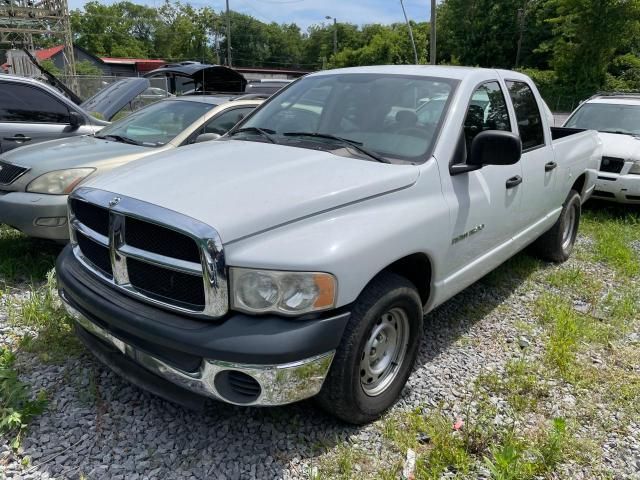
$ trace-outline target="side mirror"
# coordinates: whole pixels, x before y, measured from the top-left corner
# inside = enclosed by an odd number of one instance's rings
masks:
[[[194,143],[199,143],[208,141],[215,140],[221,137],[222,136],[216,133],[204,133],[199,135],[195,139]]]
[[[519,136],[510,132],[494,130],[488,130],[480,133],[474,138],[467,156],[466,163],[455,164],[450,167],[451,174],[458,174],[467,172],[477,170],[487,165],[512,165],[516,163],[520,160],[522,153],[522,144]]]
[[[75,111],[70,111],[69,114],[69,123],[71,127],[77,128],[85,124],[84,118],[77,112]]]

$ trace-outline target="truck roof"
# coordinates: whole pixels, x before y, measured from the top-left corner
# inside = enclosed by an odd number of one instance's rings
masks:
[[[388,74],[397,74],[436,77],[447,78],[459,80],[466,80],[476,78],[480,81],[484,80],[489,76],[498,76],[516,79],[529,79],[526,76],[518,72],[506,70],[480,68],[474,67],[446,66],[419,65],[384,65],[378,66],[354,67],[323,71],[311,74],[310,76],[357,73]]]
[[[628,94],[626,95],[616,95],[598,96],[594,98],[588,99],[585,103],[607,104],[630,105],[640,105],[640,95],[634,95]]]

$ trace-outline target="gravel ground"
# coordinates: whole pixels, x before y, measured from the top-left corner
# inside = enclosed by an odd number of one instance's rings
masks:
[[[274,409],[239,408],[215,402],[205,414],[194,413],[168,403],[129,384],[103,367],[88,354],[71,359],[60,365],[45,364],[22,352],[17,363],[23,379],[36,389],[46,388],[50,398],[49,411],[34,420],[18,452],[12,452],[4,438],[0,443],[0,466],[7,478],[175,479],[308,478],[313,468],[346,440],[362,448],[381,461],[390,456],[377,425],[358,428],[343,425],[319,410],[310,402]],[[522,349],[540,350],[534,334],[524,339],[518,325],[524,322],[534,326],[531,303],[539,293],[531,282],[507,278],[498,289],[489,280],[477,283],[426,317],[425,336],[415,370],[394,412],[421,406],[442,408],[454,418],[464,399],[469,399],[474,379],[482,372],[502,371],[507,360],[520,357]],[[640,426],[637,422],[622,426],[603,441],[601,458],[593,462],[608,471],[612,478],[640,479]],[[559,384],[550,403],[557,413],[576,408],[573,395]],[[5,311],[0,303],[0,344],[11,343],[16,328],[7,325]],[[563,478],[594,478],[594,470],[565,465]],[[607,273],[593,265],[594,274],[606,281]],[[23,457],[29,457],[31,466],[23,466]],[[602,415],[615,417],[615,413],[604,410]],[[479,470],[478,478],[487,473]]]

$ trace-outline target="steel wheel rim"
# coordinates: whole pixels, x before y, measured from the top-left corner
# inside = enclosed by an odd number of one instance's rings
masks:
[[[575,205],[571,205],[571,207],[567,213],[567,215],[564,220],[564,225],[562,242],[562,246],[563,250],[567,250],[570,246],[572,242],[573,238],[573,232],[574,232],[577,215],[576,209]]]
[[[404,309],[396,307],[391,309],[380,316],[372,328],[361,355],[360,367],[359,372],[361,385],[365,393],[369,396],[378,396],[388,389],[397,376],[404,361],[408,346],[409,326],[408,317]]]

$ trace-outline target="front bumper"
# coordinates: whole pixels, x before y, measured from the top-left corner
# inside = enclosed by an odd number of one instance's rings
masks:
[[[65,241],[69,239],[69,233],[67,221],[67,195],[50,195],[22,192],[1,192],[0,197],[0,224],[6,224],[21,231],[29,236],[59,241]]]
[[[630,174],[619,174],[599,172],[595,190],[593,194],[593,198],[603,199],[621,203],[636,204],[640,204],[640,175]]]
[[[96,345],[96,339],[113,350],[108,358],[119,357],[118,364],[125,358],[166,383],[197,394],[234,404],[269,406],[287,404],[313,396],[320,391],[349,316],[348,312],[338,313],[329,318],[296,320],[267,316],[259,318],[241,314],[232,314],[220,322],[193,320],[142,303],[117,292],[83,269],[67,247],[58,258],[56,267],[61,297],[69,313],[86,335],[93,337],[93,342],[84,342],[97,357],[117,372],[144,388],[176,402],[175,391],[147,387],[148,383],[128,374],[127,369],[115,368]]]

